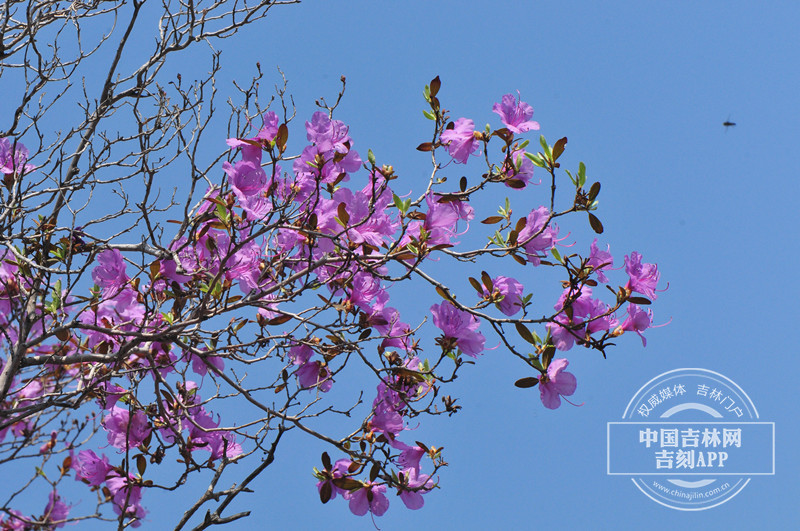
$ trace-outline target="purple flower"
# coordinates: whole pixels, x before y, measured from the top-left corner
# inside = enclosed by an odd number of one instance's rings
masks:
[[[405,488],[400,488],[399,496],[408,509],[415,510],[422,508],[424,504],[423,495],[430,491],[435,486],[429,475],[419,473],[418,469],[410,468],[399,472]]]
[[[207,374],[209,366],[210,366],[220,373],[224,372],[224,359],[219,356],[210,355],[202,356],[197,355],[192,352],[188,352],[188,357],[192,362],[192,370],[199,376],[203,377]]]
[[[455,123],[453,129],[446,129],[441,135],[441,141],[446,147],[449,153],[457,162],[466,163],[469,156],[479,149],[479,143],[474,136],[474,121],[464,118],[459,118]]]
[[[328,392],[332,387],[331,373],[327,366],[318,361],[304,363],[295,373],[298,379],[298,383],[301,388],[306,389],[318,388],[321,392]]]
[[[499,115],[504,125],[511,131],[517,134],[523,133],[532,130],[537,130],[541,127],[536,121],[530,121],[534,111],[530,105],[516,98],[511,94],[506,94],[502,98],[500,103],[495,103],[492,111]]]
[[[582,340],[585,334],[585,327],[583,321],[575,316],[571,321],[563,312],[554,318],[554,322],[547,323],[546,327],[550,334],[554,346],[559,350],[566,351],[571,349],[576,340]]]
[[[524,150],[517,150],[512,153],[511,162],[513,162],[513,167],[506,163],[504,168],[508,180],[504,181],[507,187],[511,187],[511,184],[507,181],[512,180],[522,181],[523,185],[521,189],[528,185],[534,173],[534,164],[525,154]]]
[[[400,320],[400,316],[399,311],[392,307],[384,307],[386,300],[376,304],[368,320],[369,324],[375,328],[384,338],[381,344],[382,348],[394,347],[409,351],[413,350],[413,340],[410,335],[411,331],[409,325]]]
[[[107,475],[111,469],[108,459],[105,455],[101,459],[91,450],[83,450],[73,459],[71,468],[76,471],[76,480],[85,482],[93,486],[100,486],[105,480]]]
[[[150,433],[151,429],[146,415],[141,411],[136,411],[133,416],[133,420],[130,420],[130,412],[126,409],[115,406],[111,408],[109,414],[103,419],[102,424],[107,433],[108,442],[113,446],[120,449],[130,449],[139,446]]]
[[[11,509],[7,511],[9,512],[8,519],[0,516],[0,530],[5,531],[25,531],[31,528],[29,526],[26,522],[30,521],[30,519],[25,517],[21,512]]]
[[[338,120],[331,120],[327,114],[317,110],[312,116],[311,122],[306,122],[307,139],[315,144],[321,152],[327,152],[333,150],[340,153],[347,153],[352,140],[348,134],[348,127],[342,122]]]
[[[304,344],[298,344],[293,346],[289,349],[288,356],[293,360],[293,364],[298,366],[306,364],[314,353],[312,348]]]
[[[634,331],[641,337],[643,345],[646,347],[646,340],[641,332],[651,327],[652,321],[652,314],[651,310],[645,311],[635,304],[631,303],[627,307],[628,316],[620,327],[621,330],[626,331]]]
[[[261,167],[259,162],[246,159],[236,162],[234,166],[227,162],[223,163],[223,169],[226,173],[236,195],[240,202],[245,201],[252,196],[256,195],[266,188],[268,180],[266,173]]]
[[[24,173],[28,173],[36,169],[36,166],[27,163],[29,151],[23,144],[18,142],[13,146],[11,141],[7,138],[0,138],[0,174],[11,175]]]
[[[371,512],[376,516],[382,516],[388,509],[389,505],[389,501],[385,494],[386,490],[386,485],[378,485],[371,482],[366,482],[364,487],[348,494],[350,500],[349,507],[353,514],[361,516],[365,515],[367,511]]]
[[[525,251],[529,262],[536,266],[540,265],[540,260],[545,257],[547,252],[554,247],[557,241],[558,227],[555,223],[550,222],[550,211],[546,206],[542,206],[530,212],[526,218],[526,225],[519,233],[518,240]]]
[[[105,410],[109,410],[114,407],[118,400],[126,393],[126,389],[106,381],[97,384],[95,390],[95,394],[98,395],[98,404]]]
[[[587,264],[593,268],[593,272],[597,273],[598,280],[604,283],[608,283],[609,280],[604,273],[603,270],[612,268],[613,264],[613,256],[607,251],[611,248],[607,246],[606,252],[598,249],[597,244],[597,238],[595,238],[590,247],[590,256]]]
[[[575,376],[567,372],[563,372],[569,363],[567,359],[561,358],[557,359],[553,359],[547,369],[546,374],[539,377],[540,396],[544,406],[550,409],[555,409],[559,407],[561,403],[561,396],[570,396],[575,392],[577,384]]]
[[[404,426],[403,416],[390,406],[383,406],[376,409],[375,413],[369,423],[370,428],[375,431],[388,434],[395,436],[403,430]]]
[[[510,277],[498,276],[492,280],[494,291],[497,295],[502,296],[502,299],[495,303],[498,309],[504,314],[508,316],[512,316],[521,310],[522,304],[521,297],[523,294],[523,285],[515,279]],[[495,294],[490,294],[484,286],[484,298],[492,301]]]
[[[482,353],[485,343],[485,337],[477,330],[480,323],[476,317],[464,311],[457,309],[450,302],[446,301],[439,305],[432,305],[430,310],[433,315],[434,325],[443,331],[444,337],[440,341],[443,347],[449,350],[455,345],[464,353],[472,357]]]
[[[56,524],[55,527],[59,528],[64,526],[64,522],[68,516],[70,507],[60,500],[60,497],[55,490],[50,492],[48,504],[46,505],[44,518],[45,522],[52,524]]]
[[[624,259],[625,263],[625,269],[630,277],[628,282],[625,287],[633,292],[638,292],[653,300],[657,298],[655,291],[660,276],[656,264],[641,263],[642,255],[635,251],[631,253],[630,258],[626,255]]]
[[[126,266],[120,251],[116,249],[109,249],[100,253],[97,257],[99,264],[92,271],[92,278],[95,284],[102,289],[104,294],[117,291],[129,280],[125,272]]]
[[[242,148],[242,159],[252,161],[260,166],[262,158],[262,147],[264,143],[272,141],[277,134],[279,126],[279,116],[274,112],[270,111],[263,116],[264,125],[255,138],[248,139],[228,138],[226,143],[232,148]]]
[[[336,498],[337,493],[347,497],[349,491],[336,486],[332,480],[344,477],[349,473],[349,468],[352,463],[352,461],[348,459],[339,459],[334,464],[331,470],[326,470],[322,471],[322,476],[317,476],[326,478],[317,483],[317,488],[321,495],[323,487],[327,484],[329,487],[331,493],[328,500]]]
[[[123,477],[116,471],[112,471],[112,476],[105,482],[113,497],[113,508],[116,514],[118,515],[136,519],[131,525],[138,528],[141,524],[141,520],[147,513],[141,505],[141,487],[136,482],[136,478],[130,475]]]
[[[235,434],[217,429],[219,426],[219,422],[215,421],[206,411],[203,407],[199,407],[192,416],[193,423],[190,428],[189,439],[192,451],[199,449],[206,450],[211,452],[211,459],[215,460],[220,458],[224,455],[228,458],[236,457],[242,453],[242,448],[236,441]]]
[[[419,446],[410,446],[397,439],[389,440],[389,443],[392,447],[401,451],[400,455],[397,458],[397,463],[405,469],[414,469],[418,472],[420,468],[420,460],[427,452]]]

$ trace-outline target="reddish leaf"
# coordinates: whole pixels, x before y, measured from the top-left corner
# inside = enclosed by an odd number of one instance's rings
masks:
[[[332,493],[332,484],[328,481],[324,481],[321,486],[319,492],[321,503],[325,504],[331,499]]]
[[[536,342],[531,332],[527,328],[526,326],[521,323],[517,322],[516,321],[515,326],[517,331],[521,338],[533,345],[536,345]]]
[[[563,137],[556,142],[552,149],[553,161],[556,161],[561,155],[564,151],[565,147],[567,143],[567,137]]]
[[[350,217],[348,212],[347,212],[345,203],[341,202],[338,206],[337,212],[339,220],[345,225],[349,224]]]
[[[441,86],[441,82],[439,76],[437,75],[430,83],[430,95],[431,97],[435,97],[437,95],[439,90]]]
[[[288,140],[288,128],[285,123],[280,125],[277,133],[275,138],[275,142],[278,147],[280,152],[283,153],[286,148],[286,144]]]
[[[267,324],[271,326],[275,326],[286,323],[287,322],[292,319],[292,317],[288,315],[281,315],[279,316],[274,318],[267,321]]]
[[[598,182],[594,182],[596,183],[593,183],[590,189],[588,197],[589,202],[592,202],[596,198],[599,193],[601,188],[601,184]]]
[[[538,378],[534,377],[526,377],[520,379],[516,381],[514,385],[519,388],[530,388],[536,386],[539,382]]]
[[[589,221],[592,228],[597,234],[602,234],[604,230],[603,225],[597,217],[591,213],[589,213]]]

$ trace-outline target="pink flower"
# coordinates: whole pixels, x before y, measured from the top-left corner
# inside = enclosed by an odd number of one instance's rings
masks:
[[[332,480],[341,478],[347,476],[352,461],[348,459],[338,459],[332,467],[332,470],[324,470],[318,477],[324,478],[316,484],[321,496],[323,488],[327,483],[331,493],[328,500],[336,498],[337,493],[342,494],[347,499],[349,492],[335,485]]]
[[[76,480],[85,482],[93,486],[100,486],[105,480],[107,475],[111,469],[108,459],[105,455],[101,459],[91,450],[83,450],[73,459],[71,468],[76,471]]]
[[[48,504],[46,505],[44,517],[45,522],[55,525],[56,529],[64,526],[64,521],[67,519],[70,507],[60,500],[60,497],[55,490],[50,492]]]
[[[141,411],[136,411],[131,421],[129,410],[114,406],[103,420],[103,426],[108,434],[107,436],[109,444],[120,449],[130,449],[139,446],[150,433],[151,429],[146,415]]]
[[[492,111],[499,115],[504,125],[511,131],[518,134],[533,130],[537,130],[541,127],[536,121],[530,121],[534,111],[532,107],[525,102],[520,101],[511,94],[506,94],[502,98],[500,103],[495,103]]]
[[[328,392],[332,387],[332,383],[331,374],[329,368],[318,361],[304,363],[295,373],[298,379],[298,383],[301,388],[308,389],[318,388],[321,392]]]
[[[655,291],[660,276],[656,264],[641,263],[642,255],[635,251],[631,253],[630,258],[626,255],[624,259],[625,263],[625,269],[630,277],[628,282],[625,287],[634,292],[640,293],[653,300],[657,298]]]
[[[526,226],[519,232],[518,240],[526,253],[529,262],[536,266],[540,265],[540,260],[546,257],[548,251],[554,247],[557,241],[558,227],[555,223],[550,222],[550,211],[546,206],[542,206],[537,209],[531,211],[526,218]]]
[[[457,309],[449,302],[445,302],[439,305],[432,305],[430,310],[433,315],[433,324],[443,331],[444,337],[440,341],[445,348],[449,346],[444,343],[454,342],[462,352],[472,357],[482,353],[485,343],[485,337],[477,330],[480,323],[476,317],[464,311]]]
[[[429,492],[434,486],[434,482],[431,480],[429,475],[419,473],[418,469],[410,468],[400,472],[400,476],[406,488],[400,487],[399,496],[408,509],[415,510],[422,508],[424,504],[423,495]]]
[[[641,337],[643,345],[646,347],[646,339],[641,332],[651,327],[652,319],[652,314],[651,310],[645,311],[635,304],[631,303],[627,307],[628,316],[620,327],[621,330],[628,331],[634,331]]]
[[[92,271],[92,278],[95,284],[102,289],[104,294],[118,291],[129,280],[125,272],[126,266],[120,251],[115,249],[109,249],[100,253],[97,257],[99,264]]]
[[[561,396],[570,396],[575,392],[577,384],[575,376],[567,372],[563,372],[569,363],[567,359],[561,358],[557,359],[553,359],[547,369],[547,374],[539,377],[540,396],[544,406],[550,409],[555,409],[559,407],[561,403]]]
[[[14,146],[8,138],[0,138],[0,174],[10,175],[28,173],[36,169],[36,166],[27,163],[29,151],[23,144],[18,142]]]
[[[389,501],[385,494],[386,490],[386,485],[378,485],[371,482],[366,482],[364,487],[346,495],[350,498],[349,507],[353,514],[361,516],[365,515],[367,511],[371,512],[376,516],[382,516],[388,509],[389,505]]]
[[[608,252],[609,246],[606,251],[600,250],[597,245],[597,238],[595,238],[590,247],[590,257],[587,264],[593,268],[593,272],[597,274],[597,278],[601,282],[608,284],[609,280],[604,273],[603,270],[613,268],[613,256]]]
[[[262,147],[264,143],[272,141],[277,134],[279,126],[279,117],[274,111],[269,111],[263,117],[264,125],[255,138],[245,139],[231,138],[227,139],[227,144],[232,148],[242,148],[242,159],[252,161],[260,166],[262,158]]]
[[[130,518],[136,519],[131,525],[138,528],[141,524],[141,520],[147,513],[141,505],[141,486],[137,484],[136,479],[130,475],[123,477],[117,472],[113,470],[112,475],[107,481],[106,484],[113,497],[113,508],[115,513]]]
[[[479,148],[479,143],[474,137],[474,121],[464,118],[459,118],[455,123],[453,129],[446,129],[441,135],[441,141],[446,146],[449,153],[458,163],[466,163],[470,155],[476,152]]]
[[[520,311],[522,306],[523,285],[514,278],[499,276],[492,280],[494,291],[501,295],[502,299],[495,303],[498,309],[504,314],[508,316],[512,316]],[[488,298],[491,300],[492,295],[484,287],[484,298]]]

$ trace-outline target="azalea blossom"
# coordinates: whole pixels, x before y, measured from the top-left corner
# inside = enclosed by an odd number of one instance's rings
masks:
[[[534,111],[530,105],[516,98],[511,94],[506,94],[502,98],[500,103],[495,103],[492,111],[499,115],[504,125],[511,131],[518,134],[533,130],[539,130],[540,126],[538,122],[530,120]]]
[[[555,409],[559,407],[561,403],[561,396],[570,396],[575,392],[577,384],[575,376],[568,372],[564,372],[569,363],[567,359],[561,358],[553,359],[547,369],[546,374],[539,377],[539,383],[540,395],[543,405],[550,409]]]
[[[466,164],[469,156],[475,153],[479,148],[479,143],[474,137],[474,121],[464,118],[459,118],[455,123],[453,129],[446,129],[441,135],[441,141],[446,147],[449,153],[456,162]]]

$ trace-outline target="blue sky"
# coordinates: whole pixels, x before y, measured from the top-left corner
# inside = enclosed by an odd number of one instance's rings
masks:
[[[756,516],[763,528],[796,528],[800,523],[796,506],[777,501],[786,491],[797,492],[800,463],[790,441],[799,435],[795,378],[798,366],[795,340],[798,289],[792,273],[798,260],[796,196],[800,193],[792,154],[800,133],[800,100],[797,93],[800,40],[794,26],[800,15],[798,4],[771,2],[768,7],[728,2],[374,2],[309,2],[277,11],[264,27],[239,37],[250,45],[224,50],[226,66],[281,65],[301,113],[310,114],[314,98],[334,96],[340,75],[347,75],[347,94],[336,116],[349,124],[358,149],[372,148],[380,160],[394,164],[403,178],[426,180],[426,158],[412,151],[428,134],[420,88],[437,74],[444,81],[440,97],[453,116],[472,117],[477,124],[497,123],[490,107],[503,94],[517,90],[532,106],[548,140],[568,136],[567,165],[585,161],[590,176],[602,182],[600,217],[605,225],[605,240],[619,256],[635,249],[657,264],[670,287],[655,304],[656,322],[670,325],[649,332],[647,349],[634,337],[626,337],[605,361],[594,353],[575,350],[568,354],[579,383],[574,398],[585,406],[545,410],[534,393],[512,387],[522,367],[499,349],[485,354],[449,391],[464,407],[457,416],[426,423],[424,435],[444,446],[449,467],[440,474],[440,490],[427,496],[424,509],[412,513],[397,503],[376,523],[382,530],[414,527],[478,529],[547,526],[555,528],[741,528]],[[640,386],[663,371],[695,366],[720,372],[739,384],[754,401],[763,420],[776,422],[776,476],[755,477],[737,497],[714,509],[690,513],[666,509],[643,496],[626,477],[606,476],[606,422],[620,420],[625,406]],[[373,528],[370,518],[354,518],[343,503],[318,504],[307,472],[319,451],[297,442],[260,481],[253,509],[272,526]],[[571,225],[576,240],[590,235]],[[729,118],[738,125],[726,131],[721,122]]]
[[[275,10],[267,20],[220,44],[223,68],[218,87],[223,100],[233,78],[247,79],[258,60],[266,74],[263,97],[278,79],[277,66],[285,73],[299,113],[293,131],[314,111],[315,98],[335,99],[341,74],[347,77],[347,93],[335,116],[349,124],[355,147],[363,156],[370,147],[382,163],[393,164],[407,188],[418,193],[429,175],[428,158],[413,148],[430,137],[430,122],[423,118],[422,87],[438,74],[443,84],[439,96],[454,118],[463,116],[500,126],[490,107],[504,94],[519,90],[550,142],[567,135],[566,167],[585,161],[590,177],[602,182],[599,216],[606,228],[602,239],[617,257],[638,249],[648,262],[657,262],[668,287],[654,306],[656,323],[670,324],[647,332],[648,347],[629,333],[604,361],[596,352],[570,350],[570,371],[579,378],[574,400],[584,406],[545,410],[535,390],[518,390],[512,383],[526,374],[520,362],[498,349],[486,353],[447,389],[464,408],[452,418],[428,419],[418,437],[444,448],[448,465],[439,475],[440,489],[426,496],[425,508],[410,512],[394,496],[388,514],[374,521],[380,529],[437,528],[446,529],[555,528],[742,529],[756,518],[763,529],[799,528],[800,516],[796,505],[777,501],[797,492],[800,459],[792,444],[800,434],[796,409],[798,285],[794,277],[800,254],[796,200],[800,194],[793,153],[800,136],[800,39],[796,30],[800,4],[771,1],[767,7],[741,2],[527,2],[429,1],[383,2],[352,0],[346,3],[311,1]],[[689,513],[666,509],[643,496],[627,478],[606,475],[606,423],[620,420],[629,400],[643,384],[664,371],[696,366],[720,372],[742,386],[756,405],[762,420],[776,423],[776,475],[755,478],[736,498],[711,510]],[[327,528],[374,529],[372,519],[353,516],[341,499],[321,506],[310,473],[324,447],[292,433],[273,466],[230,509],[253,511],[251,518],[228,528]],[[198,481],[182,495],[146,499],[150,529],[178,519],[174,506],[205,487]],[[520,197],[516,213],[525,213],[545,200],[543,186]],[[585,248],[591,239],[589,228],[572,220],[563,227]],[[437,298],[432,292],[423,309],[412,298],[397,303],[422,315]],[[546,312],[556,298],[544,288],[532,301]],[[198,54],[180,67],[203,73],[208,59]],[[534,285],[541,271],[527,267],[519,280]],[[481,207],[486,216],[505,198],[502,192]],[[456,168],[466,176],[481,170],[478,164]],[[726,130],[721,123],[728,119],[738,124]]]

